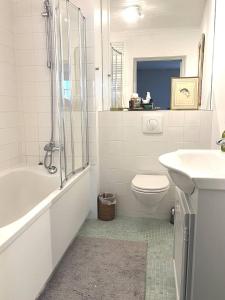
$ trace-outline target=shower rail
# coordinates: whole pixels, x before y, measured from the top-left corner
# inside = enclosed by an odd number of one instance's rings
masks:
[[[44,9],[42,13],[41,14],[45,19],[46,42],[47,60],[47,67],[50,71],[51,83],[51,130],[49,143],[44,146],[45,155],[44,160],[44,165],[50,174],[55,174],[57,171],[57,167],[53,165],[53,153],[60,150],[60,146],[57,146],[55,140],[54,133],[55,129],[54,126],[55,122],[54,113],[54,79],[55,81],[54,74],[53,51],[54,42],[53,29],[53,21],[52,6],[49,0],[45,0],[43,3]]]

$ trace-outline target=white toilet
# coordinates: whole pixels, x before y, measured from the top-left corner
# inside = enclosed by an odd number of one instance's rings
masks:
[[[131,185],[131,189],[133,192],[136,199],[147,207],[152,211],[156,210],[160,202],[168,192],[170,186],[169,181],[166,175],[136,175],[133,179]]]

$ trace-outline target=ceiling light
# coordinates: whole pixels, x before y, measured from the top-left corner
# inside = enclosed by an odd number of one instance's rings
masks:
[[[123,9],[123,16],[124,20],[128,23],[134,23],[138,21],[138,19],[143,18],[144,16],[143,14],[140,6],[129,6],[131,7],[127,7]]]

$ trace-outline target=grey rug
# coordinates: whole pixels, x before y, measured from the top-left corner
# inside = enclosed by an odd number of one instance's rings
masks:
[[[39,300],[100,300],[143,300],[145,297],[145,285],[147,250],[147,242],[139,242],[116,240],[111,239],[78,237],[69,249],[43,293],[39,298]]]

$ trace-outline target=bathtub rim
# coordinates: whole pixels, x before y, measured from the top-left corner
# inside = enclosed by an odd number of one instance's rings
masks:
[[[0,255],[4,251],[24,232],[53,205],[68,191],[72,188],[75,183],[77,182],[85,175],[90,171],[90,165],[84,169],[70,178],[66,183],[63,188],[58,187],[44,198],[35,206],[28,212],[23,216],[15,221],[7,225],[0,228]],[[1,172],[0,178],[6,175],[19,170],[24,170],[24,169],[39,173],[43,171],[36,168],[28,167],[18,167],[20,168],[11,169]],[[2,240],[1,234],[3,230],[3,235],[5,230],[9,230],[8,234],[4,235]],[[41,175],[48,176],[52,176],[44,173]]]
[[[59,177],[59,175],[57,173],[52,175],[47,172],[47,170],[43,169],[43,166],[33,166],[19,165],[14,168],[10,168],[3,170],[0,171],[0,178],[4,177],[12,173],[16,173],[16,172],[25,170],[29,170],[33,173],[41,175],[45,177],[49,177],[51,178],[55,176],[55,177]]]

